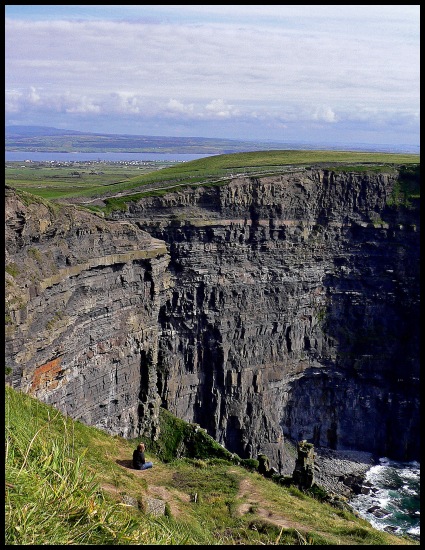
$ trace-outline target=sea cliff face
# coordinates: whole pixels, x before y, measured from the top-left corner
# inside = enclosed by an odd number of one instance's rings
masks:
[[[169,258],[164,242],[155,239],[126,222],[107,222],[72,206],[52,207],[40,202],[25,204],[10,189],[6,193],[6,368],[13,370],[7,378],[14,386],[54,406],[76,419],[124,436],[131,436],[143,429],[156,430],[159,403],[156,390],[156,373],[150,369],[142,371],[148,350],[157,348],[159,298],[168,283],[167,269]]]
[[[398,173],[335,172],[315,169],[260,178],[239,177],[222,186],[188,189],[131,203],[125,212],[115,212],[108,221],[74,208],[62,206],[56,212],[43,205],[25,205],[9,190],[6,200],[7,295],[6,366],[10,368],[9,382],[83,421],[131,438],[146,433],[155,436],[159,404],[185,420],[202,425],[220,444],[244,457],[265,453],[274,467],[287,472],[292,466],[284,451],[284,440],[306,439],[318,446],[366,451],[401,459],[419,458],[419,207],[390,206],[398,181]]]

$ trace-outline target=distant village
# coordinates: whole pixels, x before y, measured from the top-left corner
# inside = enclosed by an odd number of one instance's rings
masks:
[[[115,161],[111,160],[103,160],[99,159],[97,160],[81,160],[59,161],[54,160],[46,161],[35,161],[31,160],[19,161],[6,161],[5,166],[8,167],[15,167],[19,164],[23,167],[31,167],[35,168],[40,167],[80,167],[82,166],[89,167],[93,165],[108,165],[131,166],[156,166],[164,164],[183,162],[179,160],[174,161],[170,160],[165,161],[159,160],[146,161],[140,160],[119,160]]]
[[[70,175],[76,177],[80,177],[80,173],[75,169],[90,169],[89,175],[101,175],[105,173],[100,168],[106,166],[131,167],[139,169],[149,167],[155,170],[159,168],[183,161],[168,161],[154,160],[150,161],[140,160],[120,160],[114,161],[97,159],[99,160],[79,160],[59,161],[55,160],[45,161],[35,161],[31,160],[19,161],[5,161],[5,168],[30,168],[34,169],[49,168],[68,168],[73,169]]]

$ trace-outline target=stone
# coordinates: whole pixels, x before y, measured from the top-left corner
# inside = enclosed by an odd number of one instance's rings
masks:
[[[298,442],[297,450],[298,454],[295,464],[294,471],[292,475],[293,481],[300,488],[305,490],[311,488],[314,483],[314,445],[304,440]]]
[[[288,451],[288,444],[305,439],[316,445],[337,450],[356,449],[401,460],[419,459],[419,306],[420,208],[414,201],[409,208],[391,207],[389,198],[398,182],[398,173],[344,172],[315,168],[260,177],[238,176],[225,186],[191,188],[129,203],[126,211],[116,211],[102,218],[72,205],[51,205],[35,198],[32,204],[7,187],[5,207],[6,283],[6,318],[5,341],[6,383],[52,405],[73,418],[123,437],[158,437],[160,405],[187,422],[200,424],[215,440],[242,458],[252,458],[262,451],[279,473],[292,474],[296,457]],[[401,229],[415,225],[416,231]]]
[[[135,498],[130,496],[130,495],[125,494],[121,496],[121,501],[125,504],[133,507],[138,508],[139,506],[138,500]]]
[[[154,516],[160,516],[165,515],[165,511],[166,505],[165,501],[149,497],[147,498],[146,499],[146,513],[150,514]]]
[[[375,517],[379,518],[383,518],[389,515],[391,513],[390,512],[385,510],[378,506],[375,505],[367,509],[368,512],[373,514]]]
[[[258,462],[259,462],[258,467],[257,469],[260,474],[265,476],[267,477],[269,476],[270,468],[269,458],[265,455],[264,454],[260,454],[257,458]]]

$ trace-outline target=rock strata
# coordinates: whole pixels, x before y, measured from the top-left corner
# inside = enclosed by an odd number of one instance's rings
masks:
[[[156,390],[156,372],[149,359],[152,351],[157,348],[159,296],[167,285],[168,254],[165,244],[125,221],[108,222],[72,206],[53,207],[41,201],[22,199],[11,190],[6,192],[6,363],[7,381],[15,387],[53,405],[74,418],[122,436],[135,436],[147,427],[154,435],[158,421],[158,408],[160,403]]]
[[[54,405],[75,418],[126,437],[157,436],[158,409],[161,404],[181,419],[199,424],[223,446],[245,459],[264,453],[279,472],[292,474],[295,459],[286,455],[285,441],[307,440],[316,446],[342,451],[353,449],[403,460],[419,458],[419,205],[414,202],[407,206],[394,203],[400,183],[398,173],[341,172],[314,169],[261,177],[236,177],[226,185],[182,190],[129,203],[126,211],[114,212],[108,221],[71,206],[54,207],[26,201],[7,189],[6,204],[6,363],[8,383]]]

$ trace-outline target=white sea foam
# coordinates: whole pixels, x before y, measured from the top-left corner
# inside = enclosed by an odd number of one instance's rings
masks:
[[[396,534],[408,534],[415,538],[420,538],[419,484],[420,478],[419,462],[398,462],[391,460],[387,457],[382,457],[377,464],[369,469],[365,478],[373,487],[373,491],[366,495],[356,495],[350,502],[354,509],[375,528],[383,530],[393,529]]]
[[[420,476],[420,471],[415,469],[402,469],[404,470],[399,470],[399,475],[404,479],[418,479]]]
[[[404,493],[409,494],[413,496],[416,495],[416,491],[408,486],[409,485],[403,485],[401,489]]]
[[[391,500],[387,493],[386,495],[382,495],[378,500],[379,504],[381,508],[385,508],[389,504]]]

